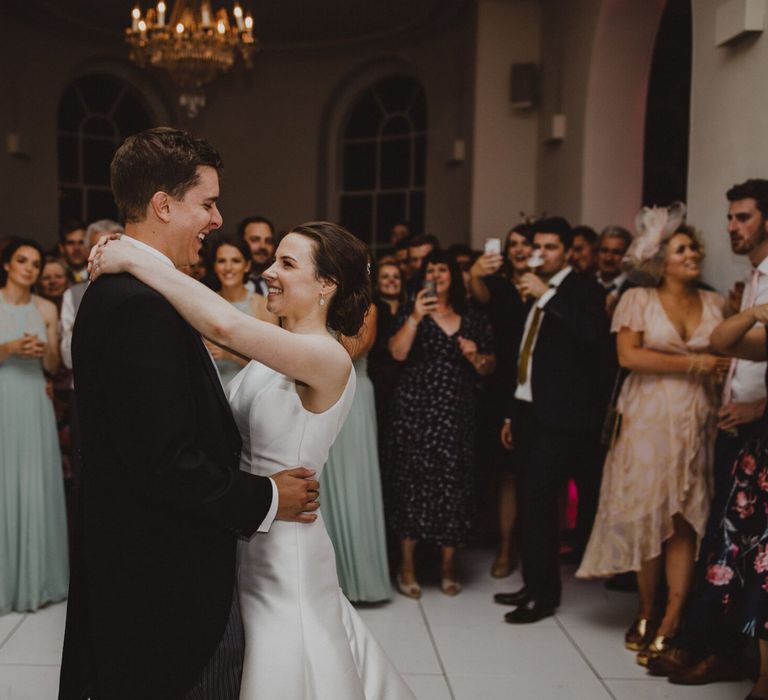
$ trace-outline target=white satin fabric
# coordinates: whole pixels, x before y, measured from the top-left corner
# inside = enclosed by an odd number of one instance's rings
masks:
[[[333,548],[321,516],[312,525],[275,521],[268,534],[258,534],[240,546],[238,582],[246,645],[240,700],[406,700],[415,698],[339,588]],[[348,414],[355,391],[354,369],[337,404],[319,415],[303,409],[294,381],[252,360],[228,386],[229,400],[243,440],[241,469],[265,476],[297,465],[316,469],[318,479],[331,447]]]

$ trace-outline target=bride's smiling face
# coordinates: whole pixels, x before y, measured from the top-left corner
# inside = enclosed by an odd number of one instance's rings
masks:
[[[267,309],[278,316],[302,316],[319,305],[320,295],[323,290],[323,282],[318,279],[313,256],[313,242],[305,236],[291,232],[280,241],[275,256],[275,261],[263,274],[268,284]],[[325,294],[326,306],[330,300],[330,294]]]

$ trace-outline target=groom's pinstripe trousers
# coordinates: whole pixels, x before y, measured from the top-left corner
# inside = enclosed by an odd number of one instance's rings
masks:
[[[219,645],[195,684],[186,695],[184,700],[238,700],[243,666],[244,646],[244,635],[237,591],[235,589],[226,629]]]

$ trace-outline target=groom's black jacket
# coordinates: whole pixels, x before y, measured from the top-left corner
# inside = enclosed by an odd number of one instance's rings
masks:
[[[236,540],[254,533],[270,508],[272,488],[268,479],[239,471],[240,437],[215,369],[199,336],[160,295],[128,274],[102,277],[88,288],[77,315],[72,345],[75,383],[82,434],[83,470],[73,558],[59,699],[64,700],[178,700],[193,683],[224,634],[235,584]]]

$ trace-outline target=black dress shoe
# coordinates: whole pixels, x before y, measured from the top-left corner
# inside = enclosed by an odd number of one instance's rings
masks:
[[[524,587],[517,591],[509,593],[498,593],[494,594],[494,602],[504,605],[513,606],[525,605],[531,600],[531,596],[528,590]]]
[[[537,622],[540,620],[554,615],[556,607],[541,605],[531,600],[528,604],[522,605],[509,613],[505,614],[505,622],[512,624],[528,624]]]

